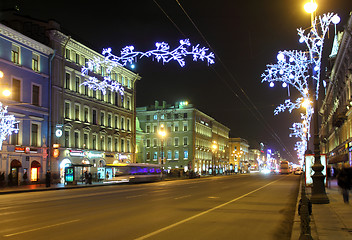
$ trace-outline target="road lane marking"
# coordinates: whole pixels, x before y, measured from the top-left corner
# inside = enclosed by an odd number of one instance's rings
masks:
[[[125,198],[127,199],[140,197],[145,195],[143,194],[140,195],[128,196]]]
[[[184,195],[186,196],[182,196],[174,198],[176,200],[186,198],[192,196],[190,195]]]
[[[55,224],[42,227],[38,228],[31,229],[24,231],[14,233],[10,234],[4,235],[4,237],[9,237],[22,234],[30,232],[37,231],[43,229],[54,227],[67,224],[74,222],[80,221],[80,219],[75,219],[77,220],[73,220],[60,223]]]
[[[262,189],[282,179],[278,179],[263,186],[249,192],[241,196],[224,203],[207,210],[182,220],[160,229],[135,239],[136,240],[143,240],[153,236],[170,229],[182,224],[190,221],[201,216],[206,214],[223,207],[229,204],[239,200]]]

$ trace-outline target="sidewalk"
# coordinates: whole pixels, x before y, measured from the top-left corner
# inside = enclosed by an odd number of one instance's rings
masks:
[[[326,188],[326,192],[330,202],[329,204],[313,204],[311,220],[310,224],[311,230],[311,235],[314,240],[347,240],[352,239],[352,195],[350,192],[350,203],[346,205],[343,201],[342,195],[337,184],[337,180],[332,180],[330,188]],[[299,239],[300,233],[300,218],[297,212],[297,207],[292,231],[291,240],[295,240]],[[311,188],[307,187],[306,190],[309,199],[310,197]],[[300,192],[297,200],[299,201],[300,197]]]

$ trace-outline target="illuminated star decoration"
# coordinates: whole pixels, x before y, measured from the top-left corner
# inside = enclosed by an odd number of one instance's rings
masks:
[[[164,42],[157,42],[155,45],[157,48],[146,52],[135,51],[134,46],[127,46],[122,49],[120,56],[113,55],[111,52],[112,48],[103,49],[102,55],[105,57],[102,59],[96,57],[92,60],[89,60],[86,65],[81,68],[81,76],[87,76],[89,71],[92,71],[103,68],[106,73],[102,80],[99,80],[95,77],[89,76],[87,80],[81,84],[95,90],[100,90],[105,95],[107,89],[118,92],[122,95],[124,90],[121,84],[111,79],[111,72],[114,67],[121,66],[126,66],[127,64],[131,64],[144,57],[156,59],[157,62],[168,63],[171,61],[176,61],[181,67],[185,67],[185,57],[192,55],[193,61],[207,61],[208,64],[214,64],[214,55],[212,52],[208,53],[209,49],[198,45],[192,46],[189,39],[179,40],[180,44],[177,48],[170,50],[169,44]]]
[[[6,141],[7,136],[12,134],[13,132],[18,133],[18,129],[16,125],[18,122],[17,120],[16,122],[14,115],[8,115],[7,112],[7,106],[3,107],[3,105],[0,101],[0,151],[2,148],[2,143],[5,139]]]
[[[291,114],[293,109],[297,109],[310,99],[308,80],[312,78],[315,86],[315,98],[318,99],[318,95],[320,82],[320,73],[321,61],[324,39],[331,23],[336,25],[339,21],[338,15],[332,13],[328,13],[314,19],[311,29],[307,33],[301,28],[297,30],[300,37],[299,42],[307,45],[309,51],[305,52],[296,50],[285,51],[279,51],[277,58],[278,62],[275,64],[268,64],[266,69],[262,76],[262,82],[269,82],[271,87],[273,87],[275,82],[281,82],[286,86],[290,85],[299,91],[302,97],[299,98],[294,102],[287,100],[282,104],[277,107],[274,111],[275,115],[288,109]],[[289,129],[293,131],[290,135],[301,139],[301,141],[297,142],[295,148],[300,159],[303,159],[305,150],[307,149],[307,142],[310,136],[309,135],[310,124],[314,109],[311,104],[307,104],[306,108],[306,112],[301,114],[301,119],[303,119],[303,123],[294,123],[292,128]],[[310,74],[309,69],[313,69],[312,74]]]

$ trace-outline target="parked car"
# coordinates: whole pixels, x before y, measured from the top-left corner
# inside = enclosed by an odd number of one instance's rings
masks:
[[[296,175],[300,175],[304,172],[300,169],[298,169],[294,171],[294,174]]]

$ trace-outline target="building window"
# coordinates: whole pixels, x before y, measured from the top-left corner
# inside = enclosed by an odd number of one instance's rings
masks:
[[[70,119],[70,103],[69,102],[65,102],[65,104],[64,115],[66,119]]]
[[[131,109],[130,104],[130,97],[127,97],[126,106],[126,107],[129,111]]]
[[[157,133],[157,125],[154,125],[153,128],[153,132],[156,133]]]
[[[108,146],[108,150],[107,148],[108,151],[112,151],[112,138],[110,137],[108,137],[108,144],[107,142]]]
[[[80,88],[79,90],[80,86],[80,77],[77,77],[76,75],[75,80],[75,90],[78,94],[80,91],[79,92]]]
[[[174,119],[178,119],[179,115],[180,114],[174,114]]]
[[[75,148],[79,148],[79,132],[75,131],[74,134],[74,146]]]
[[[19,133],[15,133],[13,132],[10,136],[9,140],[11,145],[19,145]],[[19,129],[19,123],[17,123],[13,125],[15,126],[13,127],[17,127],[15,128]]]
[[[129,118],[127,118],[127,131],[130,131],[131,129],[131,127],[130,124],[131,126],[130,122],[131,122]]]
[[[157,139],[153,139],[153,147],[157,147]]]
[[[88,149],[89,148],[88,143],[88,137],[89,137],[88,133],[84,133],[84,136],[83,143],[84,141],[83,148]]]
[[[127,140],[126,147],[127,149],[126,150],[129,154],[131,152],[130,145],[130,140]]]
[[[157,159],[157,154],[158,156],[157,152],[154,152],[153,156],[153,160],[156,161]]]
[[[39,57],[38,55],[33,53],[32,56],[32,70],[37,71],[38,73],[39,69]]]
[[[84,122],[88,123],[89,121],[89,111],[88,107],[85,107],[84,110]]]
[[[174,131],[177,132],[179,131],[179,128],[178,123],[175,123],[174,126]]]
[[[105,136],[101,136],[101,140],[100,144],[101,146],[101,150],[105,150]]]
[[[93,109],[92,112],[92,123],[95,125],[97,125],[97,110]]]
[[[15,79],[13,79],[12,82],[12,99],[15,101],[20,102],[21,100],[21,80]]]
[[[155,114],[153,117],[154,120],[157,120],[158,118],[159,117]]]
[[[20,64],[19,59],[20,52],[20,48],[18,46],[14,45],[12,45],[11,57],[11,61],[16,64]]]
[[[70,147],[70,144],[69,146],[70,142],[69,143],[70,135],[70,131],[69,130],[65,130],[65,136],[64,134],[65,140],[65,147]]]
[[[184,137],[183,140],[183,141],[184,144],[182,145],[187,146],[188,144],[188,137]]]
[[[76,64],[80,64],[80,56],[77,52],[76,55]]]
[[[92,147],[95,151],[97,148],[97,135],[94,134],[92,137]]]
[[[170,136],[167,140],[167,146],[171,146],[172,144],[172,138]]]
[[[70,89],[70,81],[71,77],[70,73],[66,73],[65,78],[65,87],[66,89]]]
[[[66,48],[65,51],[65,55],[66,59],[70,60],[70,50]]]
[[[125,140],[123,139],[121,139],[120,145],[121,143],[120,151],[123,152],[125,151]]]
[[[112,120],[112,115],[110,114],[108,114],[108,123],[107,124],[110,129],[112,126],[111,122]]]
[[[187,117],[187,113],[184,113],[184,119],[187,119],[188,115]]]
[[[149,162],[150,158],[150,152],[147,152],[146,154],[146,158]]]
[[[36,106],[39,106],[40,102],[40,87],[36,85],[32,85],[32,104]]]
[[[89,96],[89,89],[87,85],[85,85],[84,88],[84,94],[85,96]]]
[[[101,126],[105,126],[105,113],[103,112],[101,112],[100,118],[100,122]]]
[[[107,102],[110,103],[111,103],[111,96],[112,94],[110,90],[108,90],[107,93]]]
[[[179,139],[180,138],[176,137],[174,139],[174,145],[175,147],[179,146]]]
[[[167,152],[167,160],[171,160],[172,158],[172,152],[173,151],[169,150]]]
[[[183,131],[188,131],[188,124],[187,123],[183,123]]]
[[[175,150],[174,155],[174,159],[177,160],[179,159],[179,151],[177,150]]]
[[[77,104],[75,104],[75,120],[78,121],[80,120],[80,106]]]
[[[115,152],[118,152],[118,142],[119,142],[117,137],[116,139],[115,137]]]
[[[151,141],[152,140],[148,139],[146,141],[146,147],[148,147],[149,149],[150,145]]]
[[[150,133],[150,125],[147,125],[146,128],[146,133]]]
[[[146,118],[147,121],[150,121],[150,115],[147,115]]]
[[[120,127],[123,131],[124,129],[124,117],[121,117],[121,120]]]
[[[115,124],[114,124],[116,129],[118,129],[118,116],[115,115]]]
[[[184,159],[188,159],[188,150],[184,150]]]

